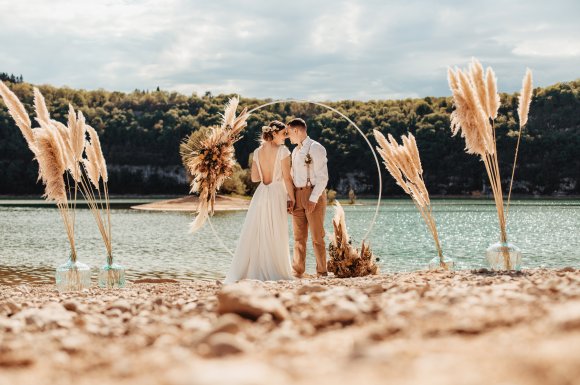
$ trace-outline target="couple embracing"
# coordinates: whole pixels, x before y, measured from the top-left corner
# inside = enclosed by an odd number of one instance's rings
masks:
[[[260,183],[251,201],[240,235],[232,264],[225,280],[228,284],[242,279],[271,280],[290,280],[294,277],[301,278],[305,271],[306,247],[309,232],[311,237],[316,258],[316,269],[319,276],[327,276],[324,222],[327,204],[325,191],[328,180],[327,158],[324,146],[308,137],[306,121],[296,118],[285,124],[276,120],[262,128],[262,143],[253,153],[253,161],[251,173],[252,181]],[[294,238],[294,253],[291,261],[289,249],[288,214],[292,214]],[[291,154],[284,144],[287,138],[296,146]]]

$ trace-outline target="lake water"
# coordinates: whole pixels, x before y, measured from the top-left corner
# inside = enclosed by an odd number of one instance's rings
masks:
[[[128,206],[136,201],[117,201],[112,213],[113,229],[113,248],[116,259],[127,268],[128,278],[222,279],[232,259],[207,225],[197,234],[188,234],[188,225],[192,218],[191,213],[133,211]],[[28,282],[53,282],[54,268],[67,260],[68,244],[57,208],[34,201],[0,201],[0,284],[14,284]],[[521,248],[524,254],[524,268],[537,267],[580,267],[580,200],[519,200],[512,203],[508,227],[509,240]],[[383,272],[418,270],[426,268],[429,260],[436,255],[433,242],[419,214],[409,199],[383,200],[378,219],[369,237],[372,249],[380,258],[379,264]],[[498,240],[497,216],[492,200],[443,200],[434,200],[434,214],[445,254],[456,260],[459,269],[465,269],[485,267],[484,252],[487,247]],[[87,209],[80,209],[77,216],[77,240],[79,260],[92,266],[96,278],[96,270],[105,262],[105,250],[91,214]],[[211,221],[227,247],[233,250],[246,212],[216,213]],[[374,213],[374,201],[364,201],[362,206],[345,206],[348,231],[359,242],[366,231]],[[310,248],[306,272],[314,272],[314,259]],[[331,219],[334,210],[329,207],[326,220],[327,231],[332,230]]]

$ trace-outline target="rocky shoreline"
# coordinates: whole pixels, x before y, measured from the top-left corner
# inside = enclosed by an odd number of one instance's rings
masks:
[[[580,382],[580,269],[567,268],[558,270],[538,269],[503,274],[486,271],[400,273],[350,279],[308,279],[286,282],[245,282],[225,287],[217,282],[134,283],[121,290],[90,289],[80,293],[59,294],[52,285],[0,286],[0,384],[213,384],[470,384],[572,384]]]

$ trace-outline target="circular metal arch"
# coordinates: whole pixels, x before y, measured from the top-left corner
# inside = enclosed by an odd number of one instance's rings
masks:
[[[377,202],[375,212],[367,231],[362,239],[366,241],[374,226],[379,213],[382,193],[382,178],[381,174],[380,163],[375,150],[370,142],[362,130],[347,116],[333,107],[326,105],[322,103],[299,99],[286,99],[284,100],[277,100],[265,103],[250,110],[247,112],[250,114],[265,107],[277,104],[295,103],[310,104],[322,107],[337,114],[343,118],[359,132],[367,144],[374,158],[377,169],[377,173],[379,181],[379,188]],[[227,247],[219,236],[209,218],[208,219],[212,230],[222,245],[228,252],[229,254],[233,256],[232,251]]]

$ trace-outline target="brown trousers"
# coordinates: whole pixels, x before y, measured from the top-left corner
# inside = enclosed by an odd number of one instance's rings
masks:
[[[313,212],[309,214],[305,211],[313,188],[295,189],[296,203],[293,213],[294,248],[293,261],[293,266],[294,274],[299,277],[305,273],[306,247],[308,236],[308,230],[310,230],[314,252],[316,259],[316,269],[318,274],[327,274],[324,221],[327,203],[326,191],[321,195]]]

